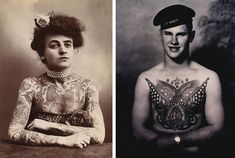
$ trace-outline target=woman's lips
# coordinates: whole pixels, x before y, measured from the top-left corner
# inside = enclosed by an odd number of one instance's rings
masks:
[[[61,57],[58,59],[70,59],[67,57]]]
[[[67,57],[59,57],[59,60],[64,61],[66,61],[70,59]]]

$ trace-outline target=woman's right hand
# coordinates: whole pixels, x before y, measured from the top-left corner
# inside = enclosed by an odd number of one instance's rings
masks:
[[[69,147],[76,147],[83,148],[90,144],[90,136],[87,135],[82,132],[80,132],[69,136],[61,137],[58,138],[57,141],[58,144],[61,145]]]

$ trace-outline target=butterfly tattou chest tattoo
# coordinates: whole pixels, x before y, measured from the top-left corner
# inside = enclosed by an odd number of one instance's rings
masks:
[[[146,78],[146,80],[150,89],[149,95],[154,115],[154,121],[157,121],[163,127],[167,129],[180,130],[185,130],[189,128],[197,123],[198,119],[196,114],[203,113],[206,99],[206,88],[209,77],[201,84],[198,80],[192,80],[186,79],[184,80],[177,78],[174,80],[170,81],[170,79],[165,79],[167,81],[157,80],[155,85],[150,80]]]

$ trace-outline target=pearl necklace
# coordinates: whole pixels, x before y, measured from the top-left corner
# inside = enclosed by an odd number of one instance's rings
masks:
[[[63,78],[67,77],[71,74],[71,70],[69,69],[68,71],[62,72],[58,72],[47,69],[47,74],[49,77],[56,78]]]

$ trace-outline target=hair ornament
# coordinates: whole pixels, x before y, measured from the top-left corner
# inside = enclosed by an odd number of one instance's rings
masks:
[[[52,15],[49,14],[47,15],[37,15],[35,19],[34,18],[35,24],[38,28],[44,28],[49,25],[50,21],[50,16]]]
[[[54,12],[53,10],[49,12],[48,15],[50,18],[54,17],[55,15],[55,10]]]

